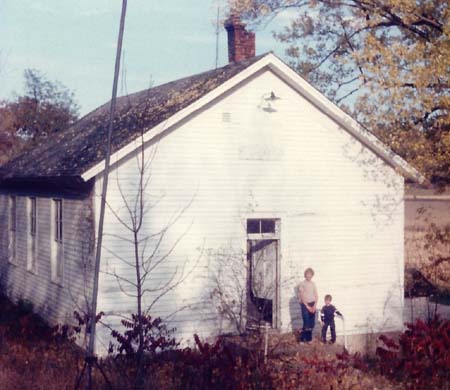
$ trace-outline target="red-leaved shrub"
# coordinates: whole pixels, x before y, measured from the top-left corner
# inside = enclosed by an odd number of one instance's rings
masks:
[[[179,345],[172,336],[175,329],[169,329],[163,322],[161,318],[153,318],[148,315],[141,315],[140,317],[136,314],[132,314],[131,320],[123,319],[121,322],[126,329],[123,333],[116,330],[111,331],[112,337],[118,342],[110,346],[110,354],[116,351],[119,355],[123,355],[129,358],[134,358],[138,350],[139,344],[139,337],[141,329],[143,334],[143,343],[142,348],[144,353],[148,356],[153,356],[157,353],[174,348]]]
[[[385,336],[380,336],[380,339],[385,346],[377,348],[377,354],[380,359],[379,363],[381,371],[390,378],[405,382],[411,387],[420,389],[425,388],[445,388],[450,382],[450,321],[436,317],[429,322],[425,322],[419,319],[414,324],[407,324],[407,329],[400,337],[398,342]]]

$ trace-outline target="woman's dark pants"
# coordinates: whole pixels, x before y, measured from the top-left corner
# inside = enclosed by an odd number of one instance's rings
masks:
[[[305,304],[301,303],[301,310],[303,322],[303,326],[302,331],[300,337],[300,341],[303,342],[308,342],[312,341],[312,334],[315,323],[315,313],[312,313],[308,311]]]

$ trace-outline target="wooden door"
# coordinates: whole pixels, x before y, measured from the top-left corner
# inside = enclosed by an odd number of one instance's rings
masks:
[[[278,295],[278,274],[277,270],[278,252],[278,240],[270,239],[261,239],[257,240],[248,240],[248,249],[247,258],[249,262],[248,267],[247,309],[247,324],[250,326],[260,326],[269,323],[272,327],[276,327],[276,319]]]

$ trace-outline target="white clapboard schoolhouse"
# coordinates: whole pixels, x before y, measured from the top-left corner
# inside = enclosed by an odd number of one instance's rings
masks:
[[[348,336],[402,330],[404,258],[404,179],[421,180],[415,170],[271,53],[255,56],[255,38],[237,18],[228,20],[229,65],[119,98],[112,142],[112,164],[109,182],[97,309],[104,312],[103,322],[112,327],[119,326],[121,316],[136,312],[136,302],[129,282],[135,280],[133,236],[128,228],[130,212],[139,209],[139,183],[144,183],[144,212],[138,252],[151,260],[146,281],[145,305],[153,316],[160,316],[176,329],[175,335],[186,340],[196,333],[205,338],[237,329],[228,311],[233,311],[246,327],[258,316],[273,328],[285,332],[302,326],[296,288],[306,267],[313,267],[321,305],[326,293],[345,316]],[[84,311],[91,299],[93,273],[109,104],[105,104],[40,146],[13,160],[2,169],[0,196],[0,280],[3,291],[15,300],[22,299],[32,302],[35,310],[50,322],[73,322],[73,310]],[[98,347],[108,345],[109,329],[99,331]],[[337,322],[338,337],[343,327]]]

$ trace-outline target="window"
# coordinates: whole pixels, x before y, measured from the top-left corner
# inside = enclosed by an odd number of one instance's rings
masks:
[[[262,234],[275,233],[276,231],[276,220],[274,219],[248,219],[247,222],[247,233],[250,234]]]
[[[28,234],[28,241],[27,264],[27,270],[33,272],[37,272],[37,201],[35,197],[29,197],[28,200],[28,207],[27,207],[29,215]]]
[[[62,284],[63,278],[63,203],[61,199],[53,199],[52,204],[52,234],[51,245],[52,249],[51,268],[51,276],[53,281],[59,284]]]
[[[10,230],[15,232],[16,230],[16,198],[15,196],[11,196],[10,199]]]
[[[30,210],[30,236],[35,237],[37,233],[37,203],[36,198],[29,198]]]
[[[16,264],[16,243],[17,237],[16,239],[17,219],[17,201],[15,196],[11,196],[9,200],[9,245],[8,249],[9,255],[9,261],[14,264]]]
[[[54,202],[55,213],[54,214],[55,218],[54,222],[55,226],[55,234],[54,238],[56,242],[61,243],[62,243],[62,231],[63,227],[62,214],[62,200],[58,199],[55,199]]]

